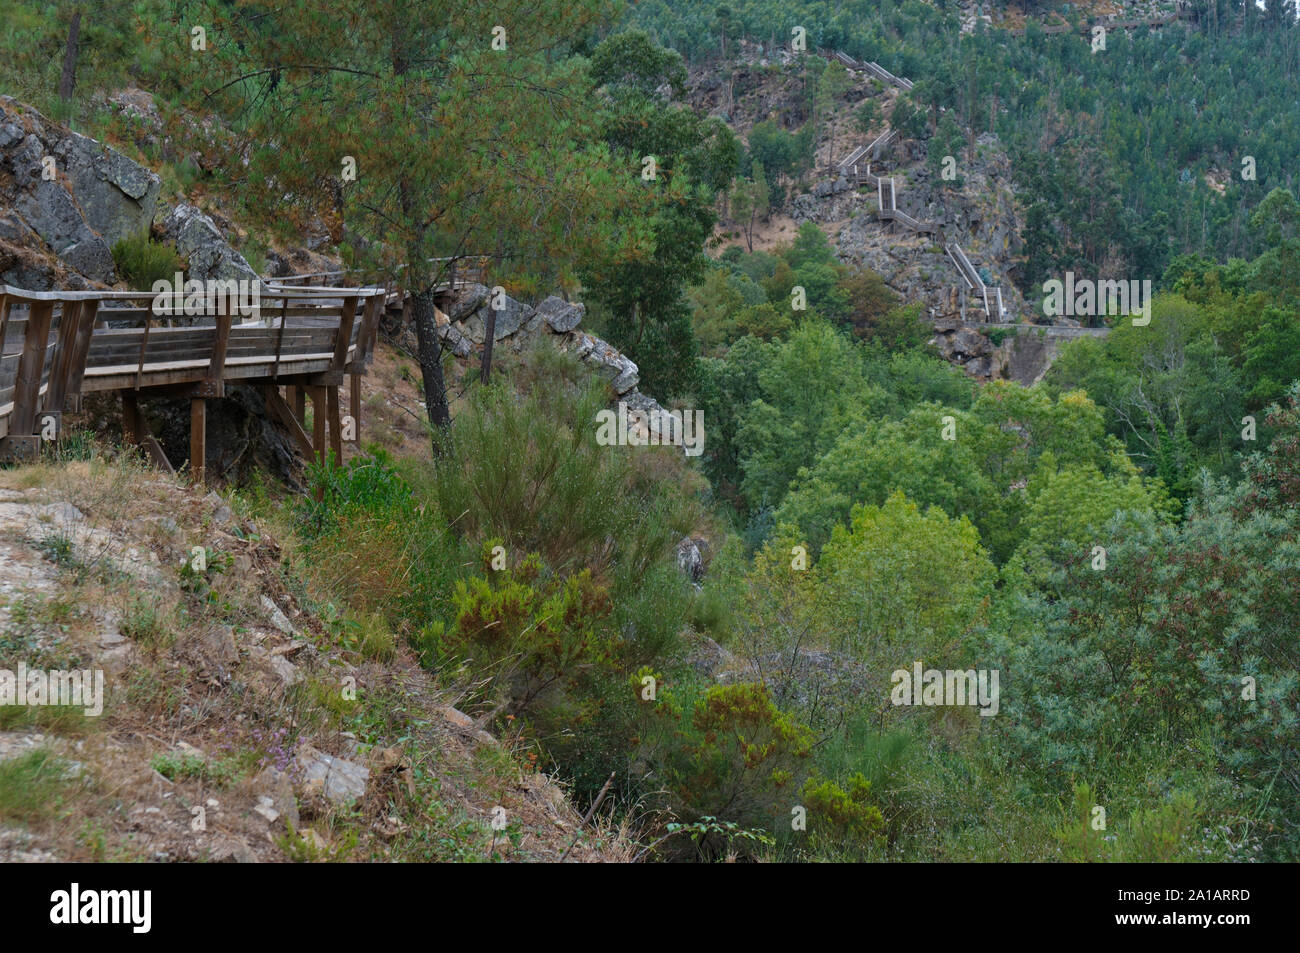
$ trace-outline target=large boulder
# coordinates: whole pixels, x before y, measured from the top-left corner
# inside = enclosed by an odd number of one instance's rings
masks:
[[[162,235],[174,243],[178,252],[188,260],[187,278],[201,280],[235,280],[258,281],[257,274],[244,257],[230,245],[211,218],[192,205],[183,203],[169,209],[161,224]]]
[[[536,310],[545,320],[550,329],[556,333],[566,333],[573,330],[580,324],[585,313],[585,306],[580,303],[566,301],[558,296],[553,295],[543,300],[538,306]]]
[[[495,314],[493,341],[500,341],[513,335],[535,315],[535,309],[508,296],[503,296],[502,307],[493,309],[490,301],[463,320],[463,333],[477,346],[481,346],[486,338],[487,321],[490,315]]]
[[[154,214],[160,186],[160,177],[109,147],[52,122],[9,97],[0,97],[0,206],[11,220],[5,240],[17,236],[28,250],[47,249],[91,281],[111,282],[116,277],[110,247],[121,239],[147,231]]]
[[[463,321],[480,309],[486,303],[490,293],[486,286],[476,283],[469,283],[462,286],[458,285],[456,291],[446,308],[446,312],[450,320],[454,322]]]

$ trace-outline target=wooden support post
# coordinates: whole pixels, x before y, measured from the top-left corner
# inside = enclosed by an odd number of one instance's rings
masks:
[[[122,399],[122,418],[123,440],[125,445],[139,446],[142,441],[142,434],[141,419],[136,392],[124,389],[121,393]]]
[[[339,386],[326,387],[328,403],[330,447],[334,460],[334,466],[342,465],[342,448]]]
[[[353,429],[353,441],[356,447],[360,447],[361,384],[361,373],[352,373],[350,380],[350,402],[349,406]]]
[[[81,394],[86,362],[97,316],[99,304],[97,300],[91,299],[84,302],[77,332],[73,344],[73,352],[71,360],[72,368],[68,377],[65,403],[70,399],[80,410]],[[61,409],[55,406],[51,409]]]
[[[192,479],[201,486],[206,483],[206,398],[196,397],[191,399],[190,430],[190,466]]]
[[[62,303],[56,346],[49,373],[46,392],[42,405],[44,410],[62,411],[65,396],[68,392],[69,378],[73,369],[72,363],[75,358],[76,342],[84,304],[81,300]]]
[[[285,392],[285,401],[291,412],[297,414],[297,408],[299,392],[299,388],[294,385],[286,385]],[[299,413],[298,418],[299,423],[302,423],[302,418]]]
[[[31,304],[22,350],[17,371],[13,396],[14,406],[11,416],[9,432],[14,435],[23,436],[31,435],[34,430],[53,308],[53,301],[38,301]]]
[[[289,402],[295,416],[301,425],[305,427],[306,419],[306,393],[304,387],[295,387],[292,397]]]

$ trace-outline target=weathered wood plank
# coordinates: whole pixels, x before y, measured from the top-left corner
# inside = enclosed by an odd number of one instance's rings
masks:
[[[33,304],[28,321],[23,349],[16,377],[14,407],[10,422],[10,434],[27,435],[33,432],[48,349],[48,334],[54,307],[54,301],[41,301]]]

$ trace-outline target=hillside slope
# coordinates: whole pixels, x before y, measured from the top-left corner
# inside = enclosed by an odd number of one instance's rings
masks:
[[[217,493],[204,496],[125,459],[91,457],[0,472],[0,669],[103,671],[103,714],[87,715],[79,706],[0,707],[0,860],[231,860],[557,860],[576,839],[568,858],[581,861],[627,859],[630,851],[615,837],[579,835],[580,821],[560,788],[516,759],[509,743],[496,740],[454,707],[458,695],[423,672],[404,643],[373,623],[349,621],[292,572],[292,534],[240,516]]]

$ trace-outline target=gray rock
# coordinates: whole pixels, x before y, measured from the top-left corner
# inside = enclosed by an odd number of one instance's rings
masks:
[[[467,358],[474,352],[474,345],[455,324],[445,324],[438,327],[438,333],[444,347],[448,349],[458,358]]]
[[[258,276],[243,256],[230,245],[210,217],[191,205],[182,203],[169,210],[162,221],[161,228],[164,237],[174,242],[178,252],[188,260],[187,278],[201,280],[235,280],[258,281]]]
[[[73,198],[59,182],[38,180],[11,200],[12,209],[48,247],[71,267],[92,280],[111,283],[115,277],[115,267],[109,245],[86,223]]]
[[[366,767],[323,753],[308,744],[299,750],[296,762],[300,772],[299,790],[307,796],[322,796],[333,803],[342,804],[358,800],[364,796],[370,772]]]
[[[615,392],[621,395],[635,387],[639,381],[639,370],[636,364],[631,361],[601,339],[592,339],[593,343],[591,351],[583,358],[584,362],[593,367],[596,373],[608,379]]]
[[[463,321],[483,306],[489,297],[490,291],[486,286],[476,283],[470,283],[462,286],[458,286],[456,294],[445,312],[450,320],[454,322]]]
[[[272,766],[264,769],[251,782],[251,793],[258,799],[254,810],[270,822],[287,820],[296,828],[300,823],[300,817],[292,784],[288,775]]]
[[[246,842],[241,839],[226,834],[222,834],[217,837],[209,855],[211,860],[218,863],[259,863],[258,858],[256,854]]]
[[[260,599],[261,606],[267,615],[268,621],[277,629],[287,635],[296,635],[296,631],[281,609],[268,597],[264,595]]]
[[[161,182],[159,176],[93,139],[73,133],[66,143],[64,153],[65,167],[75,195],[89,225],[99,233],[109,244],[147,231],[154,215]]]
[[[233,510],[229,507],[219,493],[212,491],[205,497],[205,501],[213,508],[212,522],[218,526],[224,526],[230,523],[234,518]]]
[[[679,570],[692,582],[698,582],[703,578],[704,572],[702,555],[695,541],[689,537],[684,537],[676,546],[676,557]]]
[[[227,625],[220,625],[204,630],[200,636],[198,646],[202,655],[211,662],[223,665],[233,665],[239,662],[239,652],[232,627]]]
[[[580,303],[567,302],[558,296],[553,295],[542,301],[537,307],[537,312],[543,316],[548,326],[556,333],[566,333],[573,330],[580,324],[585,313],[585,306]]]
[[[487,322],[490,314],[495,314],[494,341],[500,341],[515,334],[535,313],[532,307],[506,296],[500,309],[491,309],[490,303],[471,314],[463,321],[463,332],[476,346],[480,346],[485,342]]]
[[[147,231],[155,211],[160,185],[160,177],[113,149],[51,121],[9,97],[0,97],[0,169],[10,174],[0,177],[0,207],[8,207],[27,229],[6,228],[23,236],[22,246],[33,249],[32,236],[79,273],[93,281],[113,281],[115,274],[110,248],[118,240]],[[54,159],[55,179],[48,181],[42,175],[46,158]]]

